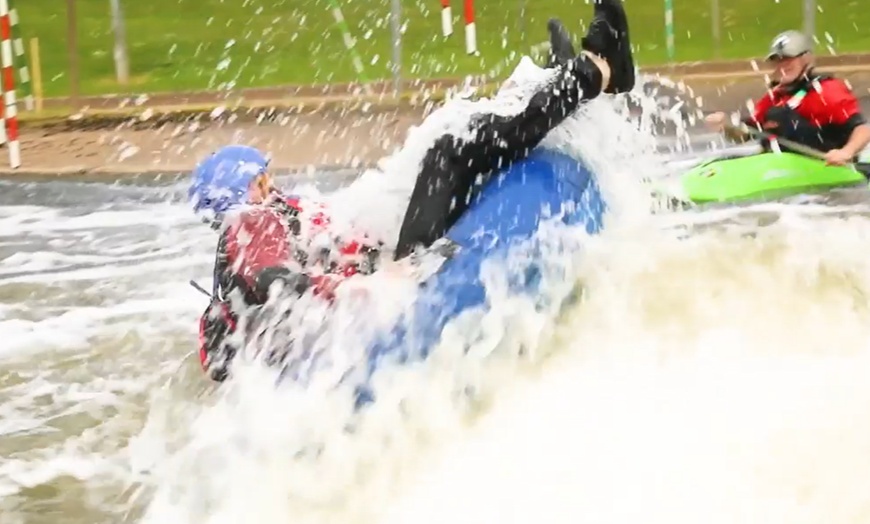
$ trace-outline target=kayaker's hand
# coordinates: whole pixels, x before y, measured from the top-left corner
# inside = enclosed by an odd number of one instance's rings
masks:
[[[708,128],[715,132],[719,132],[723,130],[726,120],[726,114],[723,112],[718,112],[705,116],[705,122]]]
[[[826,164],[831,165],[846,165],[852,161],[851,155],[847,152],[841,149],[834,149],[829,151],[825,154],[825,158]]]
[[[314,295],[319,296],[329,301],[331,301],[335,299],[336,290],[340,281],[335,275],[317,275],[310,278],[314,283]]]

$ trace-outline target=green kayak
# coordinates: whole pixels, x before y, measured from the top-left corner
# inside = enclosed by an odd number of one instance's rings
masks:
[[[719,158],[704,162],[682,175],[679,191],[682,197],[694,203],[725,202],[753,199],[780,198],[808,192],[867,183],[867,177],[852,166],[826,166],[823,161],[798,154],[784,153],[762,153],[739,157]]]

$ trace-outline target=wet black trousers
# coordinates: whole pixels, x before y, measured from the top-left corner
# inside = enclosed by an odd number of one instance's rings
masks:
[[[602,75],[597,66],[584,57],[580,57],[564,68],[560,69],[555,77],[532,96],[527,107],[515,116],[501,116],[490,114],[477,115],[470,124],[472,139],[464,139],[448,134],[439,138],[425,155],[402,225],[394,256],[397,260],[407,256],[419,247],[427,248],[443,236],[468,208],[494,173],[527,156],[546,136],[552,129],[560,124],[585,101],[597,97],[602,90]]]

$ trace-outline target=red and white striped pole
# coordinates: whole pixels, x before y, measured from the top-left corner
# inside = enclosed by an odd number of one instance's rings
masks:
[[[2,67],[2,86],[4,106],[3,118],[7,134],[10,162],[10,167],[15,168],[21,166],[20,147],[18,132],[18,125],[14,81],[14,72],[11,24],[8,0],[0,0],[0,67]]]
[[[474,17],[474,5],[473,0],[464,0],[465,29],[466,43],[466,50],[469,55],[477,53],[476,36],[476,31]]]
[[[441,9],[442,23],[442,33],[445,38],[451,35],[453,31],[452,28],[452,13],[450,4],[450,0],[441,0],[441,4],[442,10]]]

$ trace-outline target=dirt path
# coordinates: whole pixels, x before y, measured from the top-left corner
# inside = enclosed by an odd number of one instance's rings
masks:
[[[422,110],[410,110],[341,114],[321,112],[284,116],[270,122],[195,121],[163,124],[156,127],[143,129],[127,124],[108,129],[61,131],[49,129],[25,129],[22,134],[22,166],[16,172],[33,174],[54,173],[70,174],[77,173],[174,173],[188,171],[205,155],[223,145],[234,143],[252,145],[271,153],[273,167],[282,170],[304,169],[308,166],[351,167],[373,163],[402,142],[409,127],[422,118]]]
[[[264,112],[245,115],[227,113],[215,120],[206,114],[195,120],[163,123],[155,126],[132,119],[103,129],[27,128],[22,131],[22,167],[10,171],[5,150],[0,150],[0,173],[57,174],[91,173],[98,174],[157,173],[188,173],[204,155],[222,145],[233,143],[253,145],[271,152],[276,170],[305,170],[308,166],[329,167],[352,167],[372,165],[402,143],[409,129],[424,117],[427,107],[420,105],[388,108],[374,106],[352,110],[274,111],[269,119],[262,119]],[[730,78],[719,76],[699,76],[685,82],[690,104],[698,103],[704,111],[743,109],[748,99],[757,97],[764,89],[763,75],[757,74]],[[870,114],[870,70],[841,75],[849,80]]]

